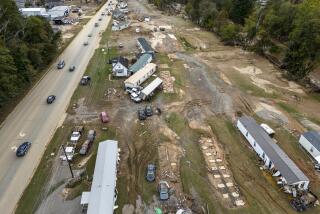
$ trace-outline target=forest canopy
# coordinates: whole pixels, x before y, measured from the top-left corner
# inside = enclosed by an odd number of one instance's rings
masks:
[[[0,109],[2,109],[5,104],[28,88],[37,74],[44,70],[56,55],[58,50],[58,44],[60,37],[60,33],[54,33],[48,21],[41,17],[31,16],[33,17],[23,17],[20,13],[14,1],[10,0],[1,0],[0,3]]]

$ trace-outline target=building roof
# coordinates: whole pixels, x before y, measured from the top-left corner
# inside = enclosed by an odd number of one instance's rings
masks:
[[[316,131],[310,131],[306,132],[302,134],[318,151],[320,151],[320,133]]]
[[[129,60],[128,59],[121,56],[117,56],[119,57],[116,57],[112,59],[111,60],[112,63],[118,63],[119,62],[120,63],[127,68],[128,68],[129,62]]]
[[[118,152],[118,142],[113,140],[107,140],[99,143],[99,144],[94,173],[89,200],[87,214],[112,214],[114,207],[114,198],[116,183],[117,166]]]
[[[246,116],[242,116],[239,120],[245,127],[250,134],[252,136],[272,162],[277,170],[279,170],[281,174],[286,180],[288,184],[293,184],[297,182],[304,181],[310,181],[305,175],[296,165],[284,152],[268,135],[256,122],[253,118]]]
[[[141,91],[142,93],[148,96],[151,93],[162,84],[163,80],[158,77],[155,79],[147,86]]]
[[[25,12],[39,12],[46,11],[46,9],[44,8],[20,8],[20,11]]]
[[[135,84],[144,76],[152,69],[155,69],[156,68],[156,64],[152,63],[148,63],[148,64],[144,66],[144,67],[134,74],[124,81],[125,85],[127,83]]]
[[[140,70],[141,69],[152,60],[152,58],[151,54],[144,54],[129,68],[130,72],[134,73]]]
[[[152,48],[148,42],[147,42],[145,38],[141,38],[141,37],[137,39],[138,42],[141,46],[143,50],[143,52],[145,52],[149,53],[154,52],[153,48]]]

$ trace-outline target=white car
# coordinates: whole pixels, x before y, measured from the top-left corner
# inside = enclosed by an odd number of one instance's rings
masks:
[[[139,91],[139,94],[138,94],[134,92],[133,91],[130,95],[130,98],[135,102],[141,102],[142,100],[140,96],[139,97],[140,93]]]
[[[65,150],[66,155],[64,153],[60,156],[60,159],[64,161],[66,161],[66,157],[67,155],[68,160],[71,161],[73,160],[74,152],[75,154],[75,148],[73,147],[66,147]]]
[[[81,136],[80,132],[72,132],[70,140],[72,141],[70,142],[75,142],[79,141],[79,140]]]

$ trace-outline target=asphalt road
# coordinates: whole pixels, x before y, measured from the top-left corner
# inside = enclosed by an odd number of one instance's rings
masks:
[[[102,21],[97,21],[107,6],[109,0],[84,27],[59,57],[57,61],[49,69],[47,73],[16,107],[1,125],[0,130],[0,149],[1,153],[0,158],[0,212],[8,214],[13,213],[17,203],[38,165],[45,150],[47,143],[49,143],[57,127],[61,125],[65,117],[67,107],[74,92],[95,50],[99,46],[100,38],[99,33],[106,29],[111,19],[111,16],[103,16]],[[17,158],[15,154],[16,147],[25,141],[31,141],[32,145],[29,151],[25,157]],[[46,102],[47,95],[55,94],[57,97],[54,103],[49,106]],[[61,70],[56,69],[57,64],[60,59],[64,59],[67,65]],[[75,65],[76,69],[72,72],[68,71],[70,65]],[[95,22],[99,22],[99,27],[94,27]],[[86,46],[82,45],[86,41],[90,43]],[[92,34],[92,37],[88,38],[88,34]]]

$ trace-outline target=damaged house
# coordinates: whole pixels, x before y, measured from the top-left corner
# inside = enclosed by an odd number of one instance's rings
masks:
[[[310,131],[303,133],[300,137],[299,142],[302,147],[313,157],[317,164],[320,164],[320,133],[315,131]]]
[[[121,77],[125,77],[130,75],[130,73],[128,71],[128,67],[129,63],[128,59],[125,58],[121,56],[120,56],[111,60],[112,66],[112,75],[114,76]]]
[[[277,183],[285,186],[289,186],[293,190],[307,190],[309,185],[309,180],[306,176],[297,166],[285,153],[275,142],[263,129],[262,127],[258,125],[254,119],[248,116],[243,116],[238,119],[237,123],[237,127],[250,144],[251,146],[258,155],[260,159],[264,162],[264,166],[272,172],[273,172],[273,176],[277,176],[279,178]]]

